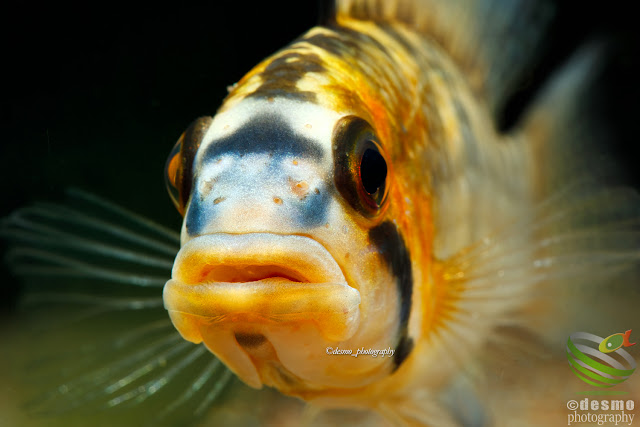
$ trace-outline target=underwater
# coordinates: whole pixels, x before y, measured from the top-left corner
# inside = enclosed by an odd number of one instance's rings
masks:
[[[640,376],[632,371],[640,357],[640,268],[640,185],[638,135],[640,42],[630,7],[606,8],[595,2],[349,0],[302,2],[286,1],[268,3],[91,10],[21,6],[1,26],[6,74],[2,110],[0,237],[0,426],[161,425],[317,426],[337,424],[406,426],[599,425],[591,413],[632,417],[640,414]],[[584,409],[583,401],[622,400],[627,406],[616,411]],[[597,358],[602,372],[587,367]],[[603,350],[610,337],[617,348]]]

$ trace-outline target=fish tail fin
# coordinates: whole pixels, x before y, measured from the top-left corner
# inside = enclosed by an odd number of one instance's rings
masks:
[[[630,337],[631,329],[628,329],[623,335],[623,346],[625,347],[629,347],[637,344],[637,342],[632,343],[631,344],[629,339]]]

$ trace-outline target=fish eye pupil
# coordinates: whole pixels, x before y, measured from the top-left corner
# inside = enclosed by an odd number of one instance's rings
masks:
[[[387,172],[387,165],[382,155],[376,150],[369,148],[363,152],[360,167],[360,175],[362,184],[365,190],[368,194],[373,195],[385,183]]]

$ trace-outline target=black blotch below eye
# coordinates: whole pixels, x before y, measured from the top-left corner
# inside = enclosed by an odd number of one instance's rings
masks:
[[[368,194],[374,194],[384,185],[387,174],[387,165],[382,155],[376,150],[370,148],[365,150],[362,157],[360,167],[360,175],[363,186]]]

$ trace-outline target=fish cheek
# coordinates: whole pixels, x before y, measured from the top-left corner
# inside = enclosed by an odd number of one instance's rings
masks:
[[[402,236],[396,226],[391,221],[386,221],[369,230],[369,241],[375,246],[391,272],[395,279],[399,299],[398,338],[394,354],[394,370],[398,368],[410,354],[414,344],[412,339],[408,334],[408,326],[412,302],[413,286],[413,277],[410,254]]]

